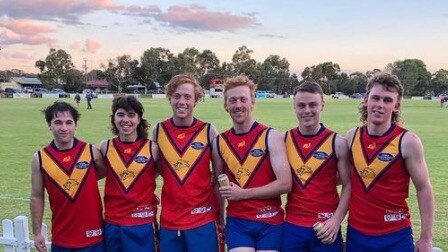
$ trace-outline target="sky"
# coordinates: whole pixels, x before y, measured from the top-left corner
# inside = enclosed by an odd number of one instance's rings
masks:
[[[269,55],[277,55],[288,60],[291,73],[299,73],[306,67],[329,61],[338,64],[343,72],[366,71],[385,68],[387,64],[406,59],[421,59],[429,71],[434,72],[440,69],[448,69],[448,0],[380,0],[372,1],[340,0],[301,1],[293,0],[220,0],[208,1],[166,0],[160,1],[142,0],[0,0],[0,70],[20,69],[28,73],[37,73],[38,69],[34,65],[35,61],[45,59],[51,48],[62,49],[69,53],[77,69],[82,70],[86,61],[88,70],[99,69],[111,59],[126,54],[138,60],[144,51],[152,47],[164,47],[176,55],[191,46],[201,51],[212,50],[222,62],[230,62],[233,54],[243,44],[253,51],[251,57],[262,63]]]

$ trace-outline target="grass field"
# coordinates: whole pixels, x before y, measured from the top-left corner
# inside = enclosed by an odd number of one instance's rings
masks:
[[[40,111],[53,101],[50,99],[0,99],[0,176],[2,180],[0,184],[0,219],[7,218],[11,219],[18,215],[24,215],[29,216],[30,162],[33,153],[51,140],[51,134]],[[448,109],[440,108],[437,101],[409,100],[403,102],[402,109],[406,127],[419,135],[425,147],[425,152],[436,201],[436,210],[434,230],[434,245],[448,251],[448,240],[446,236],[448,232],[448,154]],[[80,111],[81,117],[78,123],[77,136],[86,141],[98,145],[100,140],[111,137],[109,129],[109,119],[111,100],[94,99],[92,104],[94,110],[86,110],[86,104],[81,102]],[[257,100],[254,113],[255,119],[279,130],[284,131],[297,125],[297,121],[293,113],[290,99],[269,99],[265,100]],[[359,101],[353,100],[336,100],[326,99],[326,105],[322,114],[322,120],[326,126],[344,135],[352,127],[359,125],[357,109]],[[225,112],[221,100],[215,99],[199,103],[196,110],[195,116],[211,122],[221,131],[227,128],[231,125],[230,119]],[[170,108],[166,99],[152,99],[146,98],[141,100],[146,110],[145,117],[151,124],[162,120],[170,116]],[[417,239],[420,231],[420,225],[414,187],[410,188],[409,201],[414,227],[414,234]],[[50,224],[48,207],[47,205],[44,222]],[[74,100],[66,100],[72,103]]]

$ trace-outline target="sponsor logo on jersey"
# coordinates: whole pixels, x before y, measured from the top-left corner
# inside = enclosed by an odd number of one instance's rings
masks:
[[[261,219],[266,218],[270,218],[274,217],[278,215],[278,211],[276,207],[275,207],[270,206],[266,207],[258,209],[256,216],[256,218]]]
[[[203,206],[205,207],[201,207],[193,208],[190,213],[193,214],[203,214],[211,211],[211,206]]]
[[[367,148],[371,150],[375,149],[376,147],[376,143],[374,142],[367,145],[369,146]]]
[[[319,160],[326,160],[328,158],[328,154],[324,152],[320,151],[316,151],[313,153],[313,157]]]
[[[143,156],[136,156],[134,159],[134,161],[140,164],[143,164],[148,162],[149,161],[147,157]]]
[[[264,152],[263,150],[259,149],[254,149],[250,151],[250,155],[254,157],[259,157],[263,156]]]
[[[244,140],[238,143],[238,147],[241,148],[245,146],[246,144],[246,143]]]
[[[381,153],[377,155],[377,158],[382,161],[384,162],[388,162],[392,161],[394,157],[391,154],[387,153]]]
[[[311,143],[306,143],[302,145],[302,148],[305,149],[309,149],[311,147]]]
[[[89,230],[86,231],[86,237],[94,237],[101,236],[102,234],[102,230],[100,227],[99,229]]]
[[[193,149],[198,150],[202,150],[206,147],[205,146],[203,143],[199,142],[194,142],[190,145]]]
[[[180,139],[184,139],[185,137],[185,133],[181,133],[177,135],[177,138]]]
[[[71,156],[65,156],[62,161],[62,162],[67,163],[71,161]]]
[[[86,161],[79,161],[81,162],[77,162],[75,165],[75,168],[78,169],[87,169],[89,167],[89,163]]]

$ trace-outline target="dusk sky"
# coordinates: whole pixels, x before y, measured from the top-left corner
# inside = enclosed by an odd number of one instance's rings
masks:
[[[341,1],[246,0],[206,1],[166,0],[161,1],[125,0],[0,0],[0,70],[19,69],[29,73],[38,72],[34,65],[35,61],[47,57],[50,48],[63,49],[70,54],[77,69],[81,70],[85,58],[89,69],[100,69],[100,64],[127,53],[137,60],[150,47],[164,47],[176,55],[188,47],[194,47],[200,51],[209,49],[216,53],[221,62],[229,62],[236,49],[243,45],[254,51],[252,57],[260,62],[270,55],[278,55],[289,60],[291,72],[299,73],[306,67],[329,61],[339,64],[343,72],[366,71],[377,68],[382,69],[389,63],[399,60],[414,58],[423,60],[431,72],[448,68],[448,0],[415,1],[411,0]]]

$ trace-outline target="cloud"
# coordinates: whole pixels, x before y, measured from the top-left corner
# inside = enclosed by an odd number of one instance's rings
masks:
[[[164,22],[173,27],[191,30],[221,31],[233,31],[257,25],[254,14],[238,15],[232,14],[225,12],[211,11],[200,5],[192,5],[188,7],[176,5],[169,7],[166,13],[162,13],[154,15],[153,18],[158,21]]]
[[[30,21],[23,19],[10,19],[4,18],[0,20],[0,43],[5,44],[22,44],[33,45],[46,44],[50,47],[56,43],[55,39],[47,35],[53,31],[49,26],[34,23]]]
[[[94,53],[101,47],[100,43],[96,41],[91,39],[87,39],[85,43],[85,49],[83,51],[90,53]]]
[[[259,34],[260,37],[273,38],[282,39],[286,38],[285,37],[281,35],[267,34]]]
[[[69,43],[69,48],[72,49],[79,49],[81,46],[81,42],[77,41],[72,42],[70,45]]]
[[[40,20],[44,20],[61,21],[68,24],[79,24],[81,23],[79,19],[84,15],[99,10],[118,10],[124,8],[124,6],[115,4],[108,0],[89,0],[85,1],[75,0],[15,0],[13,5],[8,1],[0,1],[0,8],[6,16],[14,18],[30,18]]]

